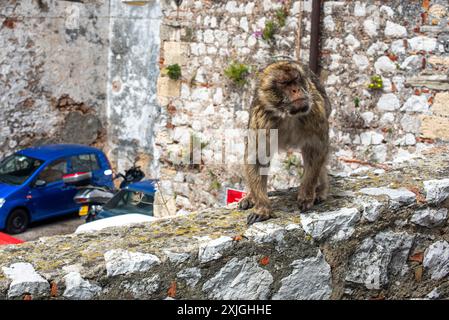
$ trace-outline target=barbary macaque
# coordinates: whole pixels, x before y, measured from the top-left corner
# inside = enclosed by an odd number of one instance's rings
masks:
[[[277,129],[279,150],[293,149],[297,148],[301,150],[303,160],[304,172],[297,196],[297,201],[301,212],[309,209],[316,203],[326,200],[329,187],[328,175],[326,166],[329,149],[329,124],[328,119],[331,112],[331,106],[325,90],[314,73],[306,66],[298,62],[283,60],[271,64],[261,72],[259,82],[253,102],[251,106],[248,126],[250,131],[263,129],[267,137],[261,141],[260,136],[255,135],[254,142],[256,153],[262,147],[269,152],[270,138],[270,129]],[[269,219],[273,216],[269,198],[267,194],[267,172],[261,172],[265,169],[269,169],[269,162],[263,165],[256,155],[255,161],[248,161],[249,156],[248,140],[245,144],[245,180],[249,191],[246,197],[239,202],[239,208],[245,210],[254,207],[254,212],[249,215],[247,219],[248,225]]]

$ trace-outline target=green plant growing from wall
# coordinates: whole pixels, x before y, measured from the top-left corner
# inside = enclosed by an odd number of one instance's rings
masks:
[[[301,176],[303,171],[302,168],[300,160],[295,154],[289,154],[284,160],[283,162],[285,170],[290,171],[292,167],[295,168],[299,176]]]
[[[354,104],[355,108],[359,108],[360,106],[360,99],[359,97],[355,97],[354,100]]]
[[[371,77],[371,81],[369,85],[368,84],[368,89],[375,90],[382,90],[383,88],[383,81],[380,75],[375,75]]]
[[[288,12],[286,8],[281,8],[276,11],[276,16],[277,22],[279,27],[283,27],[286,25],[286,21],[288,14]]]
[[[246,79],[249,74],[250,70],[248,66],[242,63],[234,61],[224,70],[224,74],[237,85],[242,86],[246,84]]]
[[[267,20],[269,21],[266,21],[265,26],[262,32],[262,38],[266,41],[272,41],[274,38],[275,33],[277,28],[275,23],[271,20]]]
[[[212,180],[210,184],[209,189],[210,191],[215,190],[220,190],[222,186],[220,182],[219,183],[217,175],[213,172],[214,171],[209,170],[208,169],[208,173],[209,175],[211,180]]]
[[[174,80],[178,80],[180,79],[182,75],[181,68],[178,64],[173,64],[166,67],[167,73],[170,79]]]

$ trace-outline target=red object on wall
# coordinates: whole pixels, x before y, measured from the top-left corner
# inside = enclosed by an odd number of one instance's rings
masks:
[[[226,197],[226,204],[228,204],[240,201],[245,195],[246,193],[240,190],[228,188],[227,190]]]
[[[10,236],[6,234],[0,232],[0,245],[17,244],[23,243],[24,241]]]

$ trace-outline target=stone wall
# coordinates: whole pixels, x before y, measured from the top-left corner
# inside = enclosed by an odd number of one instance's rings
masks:
[[[246,227],[246,213],[232,208],[209,209],[173,218],[167,218],[148,224],[106,229],[98,232],[42,238],[34,242],[0,247],[0,299],[294,299],[449,299],[448,275],[449,267],[448,209],[449,205],[449,160],[447,147],[429,148],[421,158],[380,170],[375,168],[346,177],[333,177],[330,199],[305,213],[297,212],[295,190],[272,192],[271,198],[277,218]]]
[[[161,13],[158,1],[153,1],[145,6],[138,6],[119,0],[60,1],[54,0],[7,0],[0,9],[0,42],[2,46],[0,74],[0,124],[2,128],[0,133],[0,156],[28,146],[46,143],[80,143],[98,146],[104,149],[117,169],[124,170],[140,155],[140,162],[151,176],[152,169],[153,128],[159,109],[156,99],[156,81],[159,71],[159,28]]]
[[[172,80],[162,72],[158,80],[158,95],[161,108],[161,115],[156,133],[157,157],[160,162],[160,173],[163,191],[171,202],[171,207],[186,210],[224,205],[226,187],[243,188],[241,162],[236,161],[231,163],[217,160],[217,152],[213,152],[215,147],[223,142],[222,138],[232,136],[226,130],[233,129],[237,130],[246,128],[255,85],[256,74],[264,66],[277,57],[296,57],[298,53],[299,18],[301,7],[300,1],[198,1],[184,0],[179,8],[171,1],[162,1],[164,17],[161,29],[161,68],[177,63],[182,67],[182,79],[178,81]],[[284,187],[297,184],[298,170],[289,162],[298,163],[299,155],[292,154],[287,157],[290,161],[284,159],[285,155],[274,164],[280,175],[273,175],[271,186]],[[189,145],[192,139],[199,140],[199,145],[204,146],[201,164],[192,165],[187,162],[174,164],[173,157],[180,154],[189,156]],[[244,86],[239,86],[225,76],[224,71],[233,62],[243,63],[251,69]],[[284,26],[279,26],[272,39],[264,40],[263,31],[269,21],[280,24],[276,13],[284,8],[287,12],[284,16]],[[240,147],[240,154],[244,151],[240,140]],[[283,170],[287,166],[290,172]],[[216,133],[222,129],[221,135]]]
[[[20,148],[40,143],[59,142],[70,142],[103,145],[105,136],[106,85],[109,36],[109,6],[102,1],[84,1],[85,3],[49,0],[4,0],[0,8],[0,98],[0,157]]]
[[[208,149],[220,142],[214,130],[245,128],[258,71],[269,62],[284,56],[299,58],[307,63],[309,57],[311,1],[277,0],[200,1],[183,0],[178,8],[173,0],[124,1],[120,0],[86,0],[78,2],[49,0],[8,0],[0,10],[1,41],[0,90],[0,156],[26,146],[47,142],[79,142],[103,147],[117,169],[123,171],[137,156],[148,177],[160,177],[165,198],[160,200],[170,213],[223,205],[227,187],[244,188],[240,164],[214,162],[214,153],[205,150],[201,164],[173,163],[172,155],[189,154],[188,142],[195,140]],[[332,155],[330,165],[332,169],[347,174],[355,170],[364,170],[364,163],[379,164],[413,158],[438,140],[448,141],[448,99],[449,37],[447,3],[443,0],[403,2],[367,1],[323,1],[320,74],[333,104],[334,111],[331,116]],[[274,157],[269,184],[271,190],[297,186],[301,172],[301,155],[294,151]],[[233,60],[251,67],[245,86],[237,86],[223,74]],[[167,76],[166,67],[174,64],[181,65],[182,77],[176,81]],[[270,21],[278,26],[271,40],[264,39],[263,30]],[[373,75],[382,76],[383,88],[377,90],[367,89]]]
[[[332,101],[331,132],[333,150],[330,163],[332,169],[349,173],[364,167],[360,162],[378,164],[393,161],[399,162],[419,155],[421,151],[438,140],[448,141],[448,98],[449,38],[447,1],[324,1],[322,15],[321,58],[321,78]],[[178,8],[170,1],[163,2],[161,69],[176,62],[182,65],[182,81],[172,81],[162,73],[158,81],[158,92],[161,109],[160,128],[156,131],[157,157],[160,161],[160,174],[164,183],[165,193],[170,196],[172,207],[188,209],[223,205],[226,187],[244,188],[241,166],[211,163],[213,153],[203,152],[204,165],[174,165],[170,157],[174,154],[189,153],[185,146],[192,137],[201,141],[201,145],[210,146],[218,139],[207,130],[221,128],[245,128],[258,70],[280,56],[298,57],[307,64],[309,58],[311,1],[242,0],[238,1],[186,1]],[[301,172],[300,155],[293,151],[274,158],[269,184],[271,190],[297,185]],[[242,87],[237,86],[224,75],[224,71],[233,60],[242,62],[251,67],[248,83]],[[260,35],[268,21],[278,22],[277,14],[280,8],[286,8],[286,24],[275,33],[273,41],[267,41]],[[383,88],[368,89],[371,79],[375,75],[381,76]]]
[[[108,103],[107,112],[108,126],[107,147],[108,155],[116,168],[121,171],[128,168],[138,156],[139,161],[148,175],[154,176],[157,169],[157,163],[153,156],[154,142],[154,126],[158,124],[157,118],[160,112],[156,96],[156,80],[159,74],[160,32],[160,25],[162,16],[159,1],[146,1],[146,5],[142,6],[120,0],[108,0],[110,7],[109,38],[110,42],[109,50],[107,91]]]
[[[422,143],[430,143],[439,139],[448,141],[447,120],[449,82],[447,76],[449,68],[449,52],[448,41],[449,37],[447,1],[376,1],[326,2],[324,6],[322,60],[322,78],[336,110],[332,120],[334,128],[332,134],[338,147],[336,155],[349,158],[353,157],[380,163],[391,160],[399,160],[405,157],[411,157],[422,147]],[[370,76],[381,75],[383,82],[383,90],[369,90]]]

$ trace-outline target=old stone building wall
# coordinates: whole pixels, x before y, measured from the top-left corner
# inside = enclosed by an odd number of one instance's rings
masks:
[[[258,71],[269,62],[284,57],[299,58],[307,63],[309,58],[311,1],[278,0],[198,1],[149,0],[139,1],[109,0],[59,1],[53,0],[7,0],[0,7],[0,41],[3,49],[0,53],[0,156],[23,147],[46,142],[78,142],[100,146],[107,152],[115,168],[123,170],[138,156],[148,177],[160,177],[169,212],[184,208],[188,210],[224,204],[226,187],[244,188],[241,166],[235,162],[220,163],[211,149],[227,137],[238,134],[216,130],[245,128]],[[355,170],[365,170],[363,163],[379,164],[413,157],[435,142],[448,139],[449,39],[447,1],[365,1],[323,1],[320,74],[334,108],[331,118],[332,155],[330,165],[335,172],[345,175]],[[300,155],[292,151],[274,158],[269,189],[281,189],[297,185],[301,174]],[[245,85],[237,85],[224,74],[234,60],[250,68]],[[189,141],[195,141],[204,147],[201,164],[175,163],[173,157],[190,154]],[[181,65],[181,80],[170,80],[165,69],[172,64]],[[368,89],[371,77],[377,75],[382,78],[383,89]],[[237,157],[244,149],[240,143],[232,157]],[[269,24],[275,28],[270,37]]]
[[[159,71],[159,28],[161,12],[158,0],[143,6],[137,6],[123,0],[85,0],[81,1],[47,0],[4,0],[0,7],[0,43],[2,47],[0,61],[0,157],[21,148],[46,143],[78,143],[98,146],[106,151],[115,169],[124,170],[138,155],[147,172],[151,172],[154,119],[159,111],[156,99],[156,81]]]
[[[322,60],[322,78],[336,110],[332,120],[334,128],[332,135],[338,147],[337,157],[358,158],[374,162],[399,161],[406,157],[411,157],[422,148],[423,143],[427,144],[439,139],[449,140],[447,112],[449,105],[447,98],[449,87],[448,71],[449,67],[449,33],[447,1],[433,1],[376,1],[326,2],[324,6]],[[383,90],[368,90],[367,85],[371,82],[370,76],[381,75],[383,82]]]
[[[164,18],[161,29],[161,69],[176,63],[181,66],[182,80],[174,81],[162,72],[158,82],[158,95],[161,106],[161,115],[156,133],[157,155],[160,162],[160,174],[165,194],[178,208],[189,209],[223,205],[226,187],[243,188],[241,162],[235,161],[230,163],[223,159],[217,159],[217,152],[213,153],[214,147],[222,143],[224,137],[230,137],[231,133],[225,130],[246,128],[257,72],[269,62],[279,56],[295,57],[299,46],[298,40],[300,1],[183,1],[179,8],[171,1],[164,1],[163,6]],[[246,85],[238,85],[225,76],[225,71],[233,62],[245,64],[250,70]],[[173,157],[180,154],[189,156],[189,145],[195,138],[203,148],[201,164],[174,163]],[[279,26],[271,39],[264,40],[263,31],[269,20]],[[285,179],[296,180],[298,170],[292,170],[292,176]],[[274,182],[285,187],[284,180]],[[243,152],[243,143],[236,149]],[[279,18],[276,14],[282,11],[284,16]]]
[[[0,8],[0,85],[0,157],[12,151],[38,143],[51,142],[72,142],[103,145],[106,126],[105,116],[106,104],[107,55],[109,43],[109,7],[101,1],[86,1],[82,3],[48,0],[2,0]]]
[[[449,35],[447,1],[324,1],[322,8],[322,21],[320,75],[332,102],[334,110],[331,116],[332,154],[330,164],[333,170],[345,175],[355,170],[365,170],[367,163],[375,165],[391,161],[399,162],[417,156],[432,143],[448,139],[448,101]],[[172,154],[189,153],[184,147],[193,134],[206,148],[217,141],[217,136],[208,134],[210,128],[245,128],[258,69],[280,56],[298,57],[307,64],[309,60],[311,17],[311,1],[243,1],[183,1],[179,9],[171,2],[165,5],[161,36],[161,68],[177,62],[182,66],[182,81],[172,81],[162,73],[157,83],[162,115],[156,141],[158,146],[162,177],[166,192],[171,195],[177,207],[189,209],[223,204],[226,187],[243,188],[241,167],[234,164],[206,164],[213,153],[203,152],[204,165],[196,166],[173,165]],[[297,185],[301,171],[299,154],[293,152],[276,156],[269,181],[270,189],[280,189]],[[223,73],[232,61],[239,61],[251,67],[248,83],[242,87],[234,85]],[[285,8],[285,25],[274,33],[273,41],[266,41],[262,35],[269,21],[279,24],[278,13],[281,8]],[[382,80],[382,88],[370,89],[371,77],[378,75]]]

